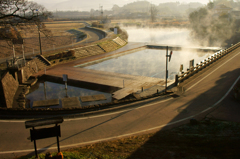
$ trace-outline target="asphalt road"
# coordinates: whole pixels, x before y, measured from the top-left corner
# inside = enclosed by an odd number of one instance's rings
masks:
[[[148,99],[148,101],[143,104],[139,102],[140,107],[131,110],[98,116],[78,119],[66,120],[61,125],[61,131],[62,135],[60,139],[60,144],[61,148],[67,148],[106,140],[152,131],[158,131],[165,127],[169,127],[188,122],[190,118],[201,118],[206,115],[215,107],[222,103],[222,101],[235,81],[237,80],[240,74],[240,47],[238,49],[216,62],[212,65],[195,75],[181,84],[187,91],[176,98],[172,98],[165,100],[161,100],[160,98]],[[25,129],[24,121],[5,121],[1,120],[0,123],[0,158],[12,158],[17,155],[27,154],[33,152],[33,143],[27,139],[30,135],[29,130]],[[55,138],[36,141],[38,149],[45,149],[49,148],[57,151]]]

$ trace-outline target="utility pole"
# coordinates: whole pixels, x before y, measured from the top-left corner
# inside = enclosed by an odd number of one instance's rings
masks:
[[[39,24],[37,24],[39,37],[39,43],[40,51],[40,55],[42,55],[42,50],[41,41],[40,30],[39,26],[40,28]],[[36,10],[37,12],[37,18],[38,16],[38,10]]]
[[[103,6],[100,6],[99,4],[100,17],[100,21],[104,20],[103,19]]]
[[[166,72],[165,85],[165,93],[167,93],[167,86],[168,72],[168,59],[169,57],[169,62],[170,62],[172,54],[172,50],[170,53],[170,55],[168,55],[168,45],[166,48]]]
[[[168,45],[166,48],[166,70],[165,83],[165,94],[167,91],[167,85],[168,71]]]

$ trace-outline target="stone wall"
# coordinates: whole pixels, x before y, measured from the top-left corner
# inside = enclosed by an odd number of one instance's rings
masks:
[[[1,97],[1,104],[4,104],[5,102],[5,106],[3,105],[2,105],[3,107],[12,108],[14,97],[18,88],[19,84],[18,83],[8,71],[2,78],[1,81],[0,92],[2,93],[0,99]]]

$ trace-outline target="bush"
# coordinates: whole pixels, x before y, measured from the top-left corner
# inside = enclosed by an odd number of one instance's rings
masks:
[[[100,28],[104,28],[104,24],[99,24],[98,27]]]
[[[75,56],[75,51],[73,50],[69,50],[68,53],[69,56]]]
[[[53,55],[47,57],[48,61],[49,60],[61,59],[63,57],[67,57],[74,56],[75,55],[75,51],[73,50],[68,50],[70,51],[60,53]]]
[[[114,28],[117,28],[118,30],[117,34],[121,34],[123,32],[121,28],[119,26],[115,26],[115,27],[108,28],[111,30],[109,31],[114,31]]]
[[[93,22],[92,25],[92,27],[98,27],[99,23],[100,22]]]

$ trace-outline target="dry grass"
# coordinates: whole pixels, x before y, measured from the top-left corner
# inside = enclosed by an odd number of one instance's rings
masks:
[[[75,41],[73,37],[74,35],[66,31],[73,29],[78,29],[85,26],[81,23],[73,22],[48,22],[44,24],[46,25],[46,27],[51,31],[53,35],[51,38],[47,38],[42,34],[41,33],[42,50],[52,49],[63,46],[73,44],[71,43]],[[39,51],[39,43],[37,27],[35,28],[34,28],[30,31],[23,34],[22,35],[24,39],[24,52],[27,53],[35,53]],[[0,40],[0,58],[10,57],[13,55],[13,51],[12,46],[11,44],[6,42],[7,41]],[[22,46],[20,45],[15,45],[16,56],[17,55],[22,55]]]

